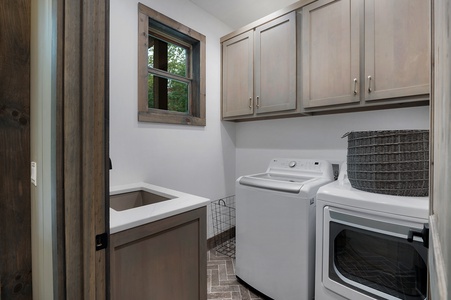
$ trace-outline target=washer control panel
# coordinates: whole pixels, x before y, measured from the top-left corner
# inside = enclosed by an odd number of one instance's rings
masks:
[[[314,160],[300,159],[278,158],[271,161],[267,171],[268,173],[272,170],[280,170],[307,171],[322,172],[322,166],[327,162],[319,160]]]

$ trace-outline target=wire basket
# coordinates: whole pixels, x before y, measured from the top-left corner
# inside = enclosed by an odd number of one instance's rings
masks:
[[[218,200],[211,203],[212,220],[214,237],[214,242],[216,251],[224,255],[234,258],[235,256],[235,224],[236,219],[235,208],[235,196],[231,196]]]
[[[369,192],[401,196],[427,196],[429,185],[429,130],[392,130],[390,131],[371,131],[351,132],[345,135],[348,139],[347,169],[348,177],[352,186],[357,189]]]

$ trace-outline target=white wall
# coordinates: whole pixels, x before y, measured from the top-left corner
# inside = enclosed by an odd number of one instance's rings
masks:
[[[111,0],[110,6],[110,155],[114,167],[110,172],[112,186],[141,181],[209,198],[214,200],[234,193],[235,165],[235,124],[220,122],[220,37],[232,30],[188,0],[140,0],[140,2],[161,13],[205,35],[206,41],[206,127],[201,127],[137,122],[137,66],[138,0]]]
[[[404,129],[429,129],[429,107],[416,107],[411,108],[392,109],[364,112],[302,117],[286,119],[269,120],[237,123],[236,128],[236,177],[243,175],[261,172],[265,171],[271,159],[277,157],[309,158],[316,159],[325,159],[337,164],[346,160],[347,138],[340,138],[348,131]]]

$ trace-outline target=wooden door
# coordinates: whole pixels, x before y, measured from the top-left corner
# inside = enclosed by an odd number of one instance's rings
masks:
[[[32,299],[32,285],[31,270],[32,266],[31,243],[31,198],[30,165],[30,34],[31,0],[2,0],[0,4],[0,163],[0,299]]]
[[[331,105],[356,102],[360,102],[360,54],[361,26],[363,14],[363,0],[320,0],[304,7],[302,11],[302,65],[302,96],[304,107],[309,108]]]
[[[254,97],[256,101],[255,105],[257,114],[296,109],[296,12],[292,12],[276,19],[255,29],[254,60],[254,72],[255,86]]]
[[[432,41],[433,56],[431,108],[431,141],[430,166],[431,183],[430,194],[431,201],[430,210],[430,241],[428,262],[430,278],[430,300],[451,299],[451,237],[450,233],[451,223],[451,186],[450,182],[451,174],[451,85],[451,38],[449,34],[451,30],[451,8],[448,0],[434,0],[433,4]]]
[[[365,101],[380,99],[429,94],[430,68],[430,1],[424,0],[365,0]]]
[[[223,76],[222,95],[222,112],[223,118],[241,116],[252,115],[254,111],[253,108],[253,56],[254,32],[251,30],[224,42],[222,46],[222,72]]]
[[[97,235],[109,232],[109,214],[108,113],[108,48],[109,0],[58,0],[57,65],[56,136],[57,194],[56,201],[57,225],[58,277],[58,299],[108,299],[108,258],[106,249],[95,250],[98,244]]]

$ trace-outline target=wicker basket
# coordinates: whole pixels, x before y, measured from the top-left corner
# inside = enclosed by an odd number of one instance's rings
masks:
[[[394,131],[373,131],[351,132],[345,135],[348,139],[347,169],[348,177],[352,186],[357,189],[374,193],[402,196],[427,196],[429,184],[429,130],[396,130]]]

